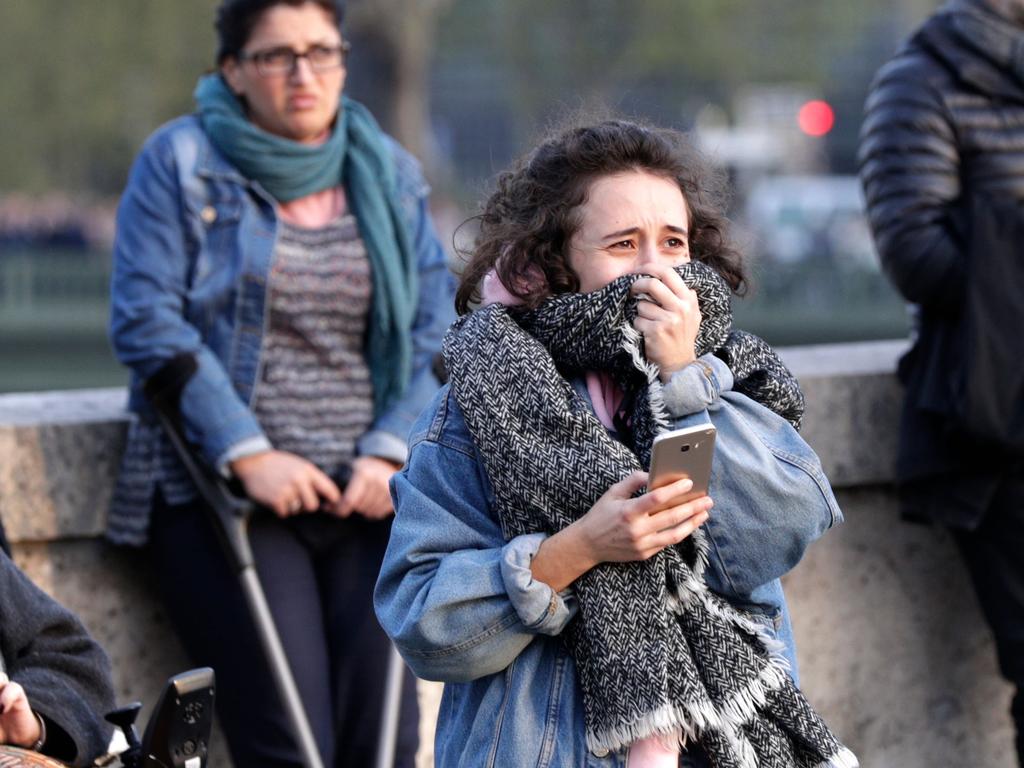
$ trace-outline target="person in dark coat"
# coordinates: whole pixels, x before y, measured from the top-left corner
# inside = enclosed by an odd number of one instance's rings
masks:
[[[906,391],[897,472],[903,512],[907,518],[941,523],[951,528],[969,569],[986,618],[994,631],[1001,671],[1017,690],[1012,705],[1019,761],[1024,764],[1024,520],[1024,337],[1021,333],[1024,275],[1024,79],[1024,6],[1023,0],[952,0],[926,20],[876,76],[867,101],[859,157],[870,223],[884,268],[902,295],[916,306],[915,346],[900,362],[899,374]]]
[[[107,752],[113,728],[103,720],[103,714],[113,709],[115,700],[109,660],[78,619],[32,583],[4,553],[0,551],[0,742],[36,751],[76,767],[91,765],[95,758]]]

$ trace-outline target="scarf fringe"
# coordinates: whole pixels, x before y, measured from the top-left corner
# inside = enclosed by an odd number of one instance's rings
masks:
[[[719,730],[733,749],[741,768],[758,768],[756,750],[740,729],[741,725],[757,714],[752,710],[748,711],[749,699],[757,699],[763,705],[768,691],[782,683],[781,679],[759,681],[766,683],[766,687],[758,685],[736,695],[730,703],[722,707],[722,711],[733,710],[725,719],[721,718],[719,712],[710,701],[703,701],[688,705],[680,709],[670,705],[666,705],[642,717],[630,725],[617,727],[598,733],[586,732],[586,746],[592,753],[603,750],[618,751],[639,740],[650,736],[665,737],[682,751],[689,742],[698,742],[698,734],[708,729]],[[817,764],[814,768],[860,768],[859,760],[851,750],[843,746],[839,751]],[[739,698],[748,699],[741,704]]]
[[[703,580],[709,561],[709,554],[710,546],[707,539],[707,536],[703,529],[699,527],[690,535],[694,542],[696,553],[696,557],[691,570],[703,586]]]
[[[696,741],[698,733],[710,728],[720,731],[733,749],[741,768],[757,768],[756,752],[738,726],[755,717],[759,708],[765,705],[768,693],[784,685],[791,667],[784,654],[784,645],[769,634],[767,630],[722,601],[713,598],[703,579],[709,561],[709,544],[703,530],[697,529],[692,535],[696,556],[686,580],[677,586],[676,594],[668,596],[667,608],[680,614],[698,600],[713,614],[736,625],[758,639],[769,656],[769,663],[756,679],[717,708],[710,700],[683,705],[681,710],[671,705],[666,705],[628,725],[611,729],[599,734],[587,733],[588,748],[619,749],[649,735],[669,736],[677,739],[681,750],[688,740]],[[646,375],[651,412],[660,432],[671,428],[671,420],[665,404],[659,368],[644,358],[640,351],[641,334],[628,322],[621,326],[625,348],[636,369]]]
[[[687,580],[678,586],[677,594],[668,594],[666,601],[667,608],[674,613],[681,614],[691,607],[694,602],[699,599],[709,612],[732,623],[748,633],[756,637],[776,667],[788,673],[792,668],[789,660],[785,655],[785,645],[770,634],[767,628],[753,620],[710,592],[705,583],[692,574]],[[704,547],[704,555],[706,563],[706,540],[698,543],[698,552],[701,552],[701,543]]]
[[[646,376],[648,387],[648,394],[652,415],[660,431],[670,430],[672,421],[666,407],[660,381],[660,370],[657,365],[645,359],[640,350],[640,343],[643,337],[630,323],[626,322],[619,326],[624,339],[623,346],[630,356],[635,368]]]
[[[729,724],[739,725],[748,722],[757,716],[760,709],[766,706],[768,695],[773,691],[782,687],[786,679],[786,672],[770,663],[745,689],[737,692],[719,706]]]
[[[613,751],[621,749],[638,740],[650,736],[678,735],[681,746],[688,740],[696,741],[700,733],[712,729],[722,732],[742,754],[744,739],[738,730],[740,726],[757,716],[759,708],[765,705],[769,693],[783,685],[786,672],[770,664],[742,690],[735,693],[719,706],[708,700],[687,703],[680,706],[666,704],[628,724],[612,727],[596,732],[587,730],[586,739],[588,748],[592,751],[603,749]]]

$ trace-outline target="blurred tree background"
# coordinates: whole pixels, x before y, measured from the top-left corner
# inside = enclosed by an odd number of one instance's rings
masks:
[[[476,141],[520,151],[552,117],[581,104],[599,104],[687,129],[703,103],[727,103],[733,93],[750,83],[801,82],[832,96],[844,112],[836,126],[845,140],[855,135],[867,81],[903,35],[936,4],[931,0],[816,0],[561,0],[351,0],[347,20],[356,44],[350,69],[351,91],[372,106],[382,123],[426,159],[434,170],[464,179],[457,161],[466,154],[447,146],[439,157],[433,123],[444,133],[459,123],[471,131],[501,117],[506,124],[497,132],[480,130]],[[161,123],[192,108],[191,94],[198,76],[212,67],[215,42],[212,21],[216,0],[10,0],[4,4],[0,36],[0,101],[6,108],[0,127],[0,193],[68,192],[88,196],[118,195],[132,158],[146,136]],[[509,159],[503,153],[489,170],[495,171]]]
[[[611,110],[687,130],[712,122],[735,142],[767,104],[799,98],[824,98],[835,111],[835,126],[827,136],[800,144],[799,162],[784,162],[782,150],[767,152],[754,174],[728,152],[718,159],[737,184],[735,216],[742,232],[751,214],[744,207],[756,180],[797,173],[837,179],[855,172],[856,137],[869,78],[909,31],[936,6],[935,0],[641,0],[350,0],[346,32],[353,42],[348,92],[368,104],[384,125],[423,160],[434,186],[438,216],[446,238],[474,209],[492,176],[532,143],[546,126],[576,109]],[[112,212],[131,162],[146,136],[164,121],[191,110],[194,82],[213,65],[215,43],[212,22],[217,0],[8,0],[0,13],[0,104],[0,328],[0,390],[117,383],[124,379],[106,351],[103,329]],[[825,251],[830,231],[806,236],[821,258],[761,256],[757,231],[751,237],[751,258],[766,294],[749,305],[756,327],[778,344],[905,333],[902,307],[874,269]],[[862,301],[843,316],[825,289],[837,279]],[[775,306],[798,300],[806,315],[784,319]],[[834,322],[810,322],[820,332],[807,334],[808,319],[832,312]],[[779,215],[807,219],[806,210],[782,206]]]
[[[190,109],[191,91],[197,76],[211,65],[214,42],[211,0],[84,0],[70,4],[64,0],[16,0],[4,3],[0,32],[0,101],[6,108],[0,126],[0,191],[33,193],[60,192],[91,196],[115,196],[123,186],[128,167],[143,138],[163,121]]]

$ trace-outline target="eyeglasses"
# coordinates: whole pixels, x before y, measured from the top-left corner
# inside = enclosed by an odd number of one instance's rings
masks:
[[[343,66],[351,46],[347,41],[341,41],[337,46],[315,45],[304,52],[300,53],[288,47],[280,47],[262,51],[250,52],[241,51],[238,55],[239,60],[249,60],[253,61],[259,74],[264,77],[275,77],[292,74],[297,67],[300,59],[305,59],[314,73],[326,72]]]

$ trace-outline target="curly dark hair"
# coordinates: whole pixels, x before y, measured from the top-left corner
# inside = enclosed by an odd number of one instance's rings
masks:
[[[344,18],[345,4],[344,0],[222,0],[216,11],[215,22],[218,44],[216,59],[218,65],[223,64],[226,59],[237,57],[247,43],[252,32],[264,12],[270,8],[279,5],[301,6],[308,2],[315,4],[331,14],[340,30]]]
[[[550,295],[579,291],[580,281],[570,266],[568,246],[580,225],[579,207],[586,201],[591,184],[600,177],[630,171],[643,171],[677,182],[690,211],[689,240],[691,257],[715,268],[738,295],[746,289],[746,276],[741,255],[728,238],[723,174],[712,171],[679,131],[646,126],[632,121],[613,119],[571,128],[553,135],[499,176],[495,190],[484,204],[474,248],[467,257],[456,296],[456,308],[461,315],[478,299],[482,280],[493,267],[506,287],[529,307],[534,307]]]

